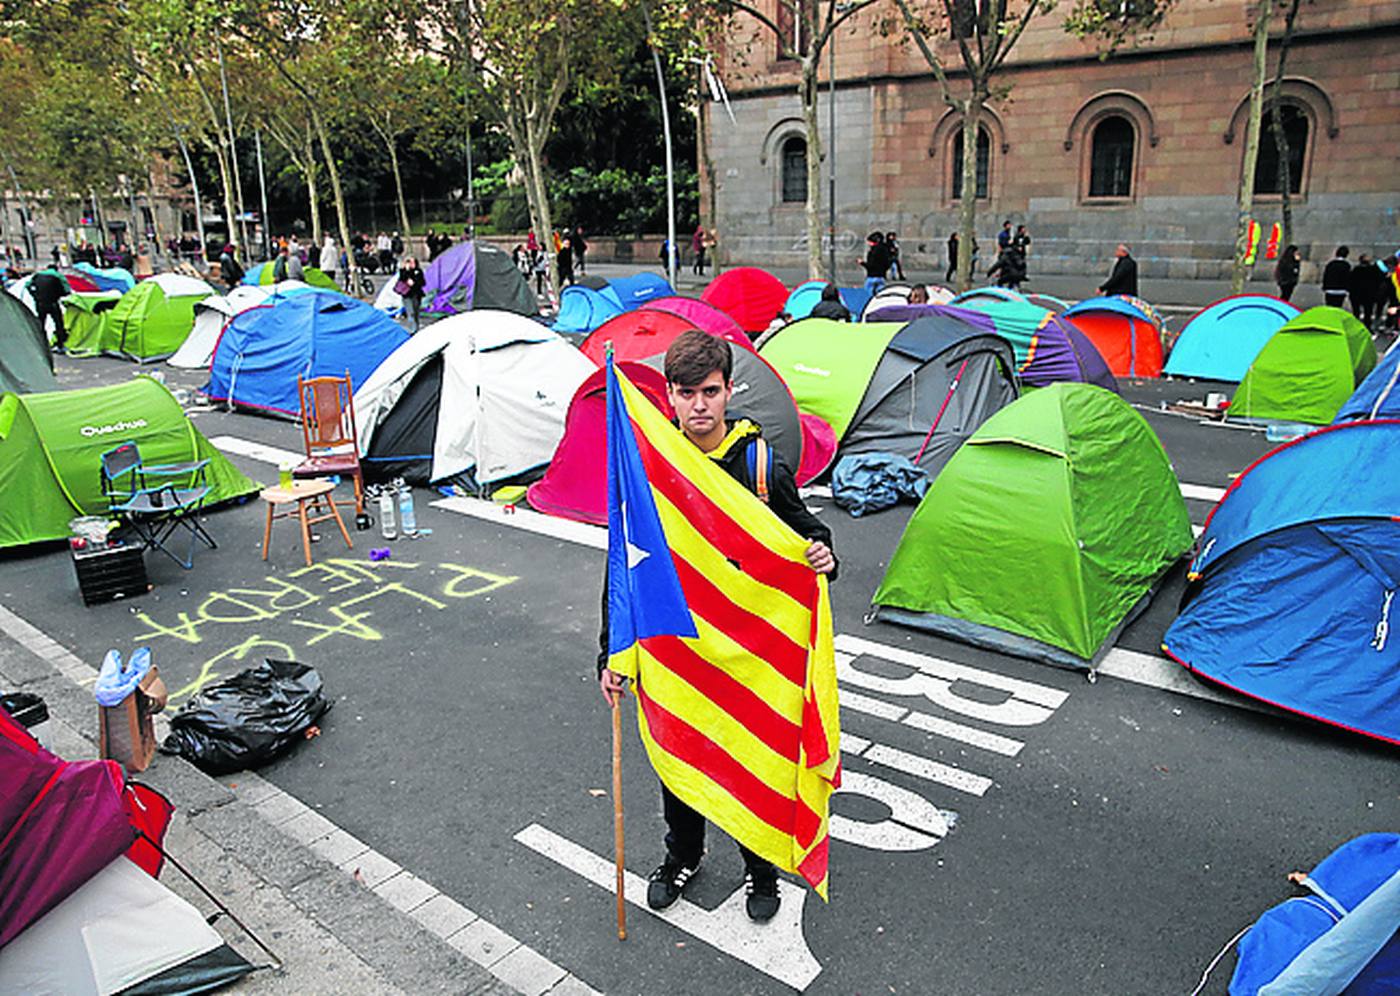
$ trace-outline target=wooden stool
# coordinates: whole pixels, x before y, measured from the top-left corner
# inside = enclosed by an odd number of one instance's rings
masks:
[[[273,520],[277,518],[285,518],[295,516],[299,519],[307,567],[312,565],[310,525],[332,519],[336,522],[349,548],[353,549],[353,544],[332,496],[336,484],[326,479],[306,479],[295,481],[288,487],[276,486],[263,489],[260,497],[268,504],[262,558],[267,561]],[[295,503],[295,508],[280,512],[275,512],[276,506]],[[322,508],[322,500],[328,507],[328,511]]]

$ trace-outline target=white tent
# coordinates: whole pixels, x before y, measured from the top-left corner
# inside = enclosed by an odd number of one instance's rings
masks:
[[[13,296],[20,300],[32,313],[37,315],[37,307],[29,290],[29,286],[34,276],[30,274],[12,282],[6,286],[5,290]]]
[[[198,910],[125,858],[118,857],[0,950],[0,992],[73,996],[101,996],[122,992],[147,981],[151,992],[186,992],[210,990],[245,975],[251,968],[202,917]],[[184,984],[171,988],[158,986],[157,978],[167,972]]]
[[[191,369],[208,367],[223,328],[229,319],[250,308],[265,304],[270,297],[313,289],[309,285],[298,281],[286,281],[273,286],[239,285],[226,295],[211,294],[196,304],[194,309],[195,317],[192,330],[182,346],[167,362],[174,367]]]
[[[527,318],[506,311],[475,310],[448,317],[423,329],[392,353],[356,391],[354,401],[361,456],[367,479],[373,481],[401,475],[414,483],[429,483],[469,472],[481,484],[506,480],[547,464],[562,437],[566,413],[574,392],[594,370],[596,365],[559,334]]]
[[[394,289],[398,279],[388,279],[380,289],[375,299],[373,306],[378,310],[396,318],[403,314],[405,309],[403,297]]]
[[[168,272],[149,277],[141,283],[152,283],[159,286],[167,298],[192,296],[205,297],[215,293],[214,288],[203,280],[180,273]]]

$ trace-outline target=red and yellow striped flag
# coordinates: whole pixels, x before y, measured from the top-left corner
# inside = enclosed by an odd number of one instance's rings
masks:
[[[646,496],[609,489],[616,503],[634,506],[609,518],[619,559],[610,567],[613,628],[620,617],[642,620],[649,585],[636,586],[633,569],[653,556],[670,557],[695,636],[669,635],[690,627],[661,630],[638,624],[636,639],[622,645],[614,638],[608,668],[636,680],[639,731],[655,770],[673,793],[743,845],[783,869],[801,874],[825,900],[827,895],[829,797],[840,781],[837,689],[827,580],[813,571],[804,557],[809,543],[691,443],[620,372],[616,374],[617,403],[609,406],[610,470],[638,455],[666,549],[645,549],[648,528],[630,518]],[[663,601],[675,601],[673,592],[656,592]]]

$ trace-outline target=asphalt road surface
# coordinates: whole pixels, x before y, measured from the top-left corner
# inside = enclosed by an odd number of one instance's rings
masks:
[[[668,920],[631,906],[629,940],[616,941],[610,865],[612,850],[608,714],[593,677],[602,553],[596,531],[565,539],[524,530],[529,514],[484,519],[430,504],[441,496],[417,489],[418,521],[432,536],[384,544],[375,532],[352,532],[353,550],[324,525],[308,570],[293,525],[279,522],[268,562],[260,560],[264,507],[256,500],[207,515],[220,549],[199,551],[191,572],[149,556],[153,593],[85,610],[64,548],[54,545],[0,556],[0,599],[95,665],[107,649],[150,645],[176,707],[199,685],[271,655],[314,663],[335,702],[322,733],[261,774],[378,850],[606,993],[1134,994],[1190,992],[1216,950],[1264,909],[1291,894],[1283,875],[1310,866],[1351,836],[1400,825],[1395,751],[1219,694],[1156,658],[1183,584],[1179,567],[1118,643],[1125,658],[1146,665],[1137,680],[1086,677],[862,619],[913,506],[856,520],[816,497],[843,566],[832,592],[843,662],[844,791],[835,798],[829,905],[791,883],[779,921],[755,928],[742,917],[742,866],[733,843],[713,833],[704,870]],[[1153,411],[1163,400],[1203,396],[1214,384],[1147,382],[1124,387],[1160,435],[1182,482],[1217,490],[1269,447],[1262,435]],[[657,787],[636,735],[629,701],[624,766],[629,870],[642,879],[663,856]],[[194,416],[205,435],[298,450],[295,424],[214,410]],[[118,382],[137,371],[124,361],[58,359],[64,386]],[[232,461],[263,483],[276,480],[272,464],[234,453]],[[172,386],[197,386],[200,375],[164,369]],[[1208,992],[1223,992],[1234,959],[1225,960]],[[1192,521],[1202,523],[1211,502],[1192,498]],[[392,559],[371,565],[368,549],[386,544]]]

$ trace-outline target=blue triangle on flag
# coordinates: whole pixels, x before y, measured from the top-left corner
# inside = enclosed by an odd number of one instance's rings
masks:
[[[632,421],[618,381],[618,373],[609,357],[606,396],[608,482],[609,654],[626,650],[638,640],[663,635],[698,638],[640,455]]]

